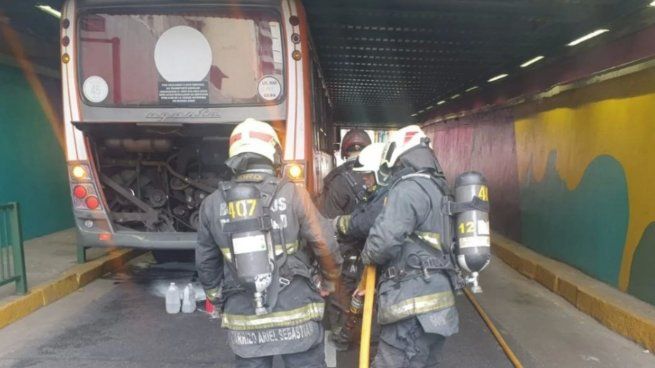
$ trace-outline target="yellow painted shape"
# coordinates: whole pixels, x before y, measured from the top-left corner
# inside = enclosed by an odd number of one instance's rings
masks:
[[[543,181],[550,152],[555,151],[557,155],[555,167],[570,191],[576,188],[590,162],[600,155],[610,155],[621,163],[626,175],[629,201],[629,224],[619,277],[619,288],[627,291],[633,255],[644,231],[650,222],[655,221],[654,189],[655,179],[655,70],[650,70],[565,93],[551,99],[517,108],[515,127],[518,173],[521,186],[530,180]],[[599,226],[611,226],[611,224],[599,224]]]

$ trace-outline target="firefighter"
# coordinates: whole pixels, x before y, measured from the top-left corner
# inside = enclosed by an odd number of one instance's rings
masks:
[[[366,194],[365,201],[358,204],[351,214],[339,216],[333,221],[335,231],[342,240],[356,242],[358,251],[362,249],[373,223],[381,211],[387,191],[387,187],[378,185],[377,172],[380,165],[384,143],[374,143],[364,148],[357,159],[357,163],[352,171],[362,173],[366,188]],[[345,350],[358,335],[360,316],[350,311],[342,329],[333,338],[338,348]],[[356,257],[347,261],[343,272],[344,276],[359,280],[363,269],[358,252]],[[355,304],[359,304],[363,293],[356,296]],[[377,339],[378,326],[375,325],[375,338]],[[351,310],[354,306],[351,299]]]
[[[321,212],[325,217],[332,219],[340,215],[350,214],[358,203],[364,200],[365,190],[364,181],[361,174],[352,170],[357,161],[357,157],[362,150],[372,142],[369,136],[363,129],[350,129],[343,138],[341,146],[341,155],[346,161],[327,175],[324,181],[324,192],[319,200]],[[327,309],[326,324],[330,327],[333,337],[338,336],[345,321],[344,314],[351,294],[356,287],[357,279],[357,270],[354,274],[350,272],[344,275],[336,293],[330,299]],[[338,239],[340,251],[343,258],[349,260],[358,258],[361,247],[356,242]],[[335,341],[339,349],[345,349],[346,347]]]
[[[333,235],[329,234],[329,223],[318,213],[305,189],[279,178],[276,174],[280,161],[280,144],[276,133],[270,125],[253,119],[248,119],[235,127],[230,137],[229,158],[226,164],[235,172],[232,180],[220,183],[219,189],[205,199],[201,205],[196,260],[198,274],[209,301],[222,311],[222,327],[227,329],[229,345],[234,353],[237,367],[272,367],[273,356],[279,354],[287,367],[325,367],[323,328],[321,322],[324,311],[324,298],[332,291],[340,276],[342,261]]]
[[[351,214],[338,216],[334,221],[337,233],[339,237],[344,239],[361,242],[363,249],[363,244],[366,240],[367,236],[377,217],[382,210],[388,187],[384,185],[380,185],[380,180],[378,180],[378,172],[382,157],[382,153],[385,143],[373,143],[365,148],[358,157],[358,162],[353,169],[353,171],[362,173],[366,189],[365,201],[361,203],[355,208]]]
[[[362,259],[365,264],[377,264],[381,273],[378,287],[378,323],[382,325],[378,350],[373,363],[373,367],[432,367],[436,365],[446,337],[458,332],[458,314],[455,306],[454,289],[459,287],[451,252],[452,240],[452,223],[447,213],[442,210],[442,203],[446,201],[447,185],[441,169],[429,145],[429,140],[418,126],[408,126],[398,131],[386,145],[379,176],[390,178],[388,198],[382,212],[371,229],[362,253]]]
[[[356,163],[356,158],[363,149],[372,142],[369,136],[363,129],[351,129],[345,135],[342,141],[341,148],[341,157],[346,161],[330,172],[324,179],[324,192],[322,196],[320,208],[323,215],[328,218],[334,218],[339,215],[350,214],[358,202],[362,201],[364,193],[364,182],[361,174],[351,171]]]

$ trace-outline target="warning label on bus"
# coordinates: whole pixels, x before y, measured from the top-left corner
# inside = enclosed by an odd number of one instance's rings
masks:
[[[159,82],[159,102],[164,105],[191,104],[208,104],[209,100],[208,85],[208,81],[202,81],[200,82]]]

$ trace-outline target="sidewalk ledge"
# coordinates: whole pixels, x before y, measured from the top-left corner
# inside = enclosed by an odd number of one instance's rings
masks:
[[[593,278],[572,267],[539,254],[520,244],[494,233],[492,237],[492,252],[506,263],[525,276],[536,281],[553,292],[559,295],[585,313],[591,316],[610,329],[642,345],[651,351],[655,351],[655,307]]]
[[[29,290],[27,294],[0,305],[0,329],[61,298],[90,283],[92,281],[104,274],[119,268],[133,258],[140,254],[139,252],[132,250],[121,249],[112,251],[107,255],[87,263],[74,266],[52,281],[39,285]]]

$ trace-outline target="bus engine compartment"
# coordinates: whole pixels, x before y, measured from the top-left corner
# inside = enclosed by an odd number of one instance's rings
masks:
[[[114,136],[103,134],[95,135],[89,140],[93,154],[99,181],[106,200],[109,216],[116,230],[130,230],[152,232],[193,232],[197,230],[199,221],[199,210],[201,201],[218,188],[219,180],[229,179],[231,172],[225,164],[228,154],[228,135],[189,135],[166,131],[164,134],[150,135],[118,135]]]

